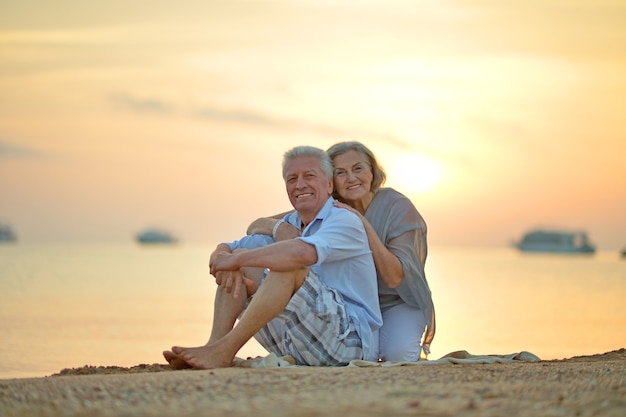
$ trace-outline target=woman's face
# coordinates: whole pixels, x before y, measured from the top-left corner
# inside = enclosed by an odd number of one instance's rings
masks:
[[[370,193],[373,180],[373,175],[371,167],[367,160],[357,151],[351,150],[343,154],[336,156],[333,161],[334,171],[334,183],[335,189],[341,198],[349,202],[361,200]]]

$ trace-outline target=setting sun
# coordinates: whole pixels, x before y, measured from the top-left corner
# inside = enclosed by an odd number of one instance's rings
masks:
[[[393,162],[393,164],[389,164],[385,167],[388,175],[389,185],[396,184],[397,188],[405,193],[417,193],[427,191],[436,186],[440,179],[442,171],[441,166],[432,159],[421,154],[408,154],[397,157]]]

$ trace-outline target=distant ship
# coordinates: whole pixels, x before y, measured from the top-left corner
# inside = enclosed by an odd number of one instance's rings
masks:
[[[136,241],[141,244],[174,244],[178,242],[178,239],[166,231],[157,229],[148,229],[141,232],[136,235]]]
[[[0,224],[0,242],[14,242],[18,239],[16,235],[9,225],[4,224]]]
[[[580,231],[569,231],[547,230],[538,229],[529,232],[524,235],[521,241],[518,242],[514,245],[520,250],[526,252],[540,252],[563,253],[586,253],[590,254],[595,253],[596,248],[588,239],[586,232]]]

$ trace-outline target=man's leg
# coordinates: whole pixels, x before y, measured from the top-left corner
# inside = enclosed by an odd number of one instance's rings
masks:
[[[293,295],[304,282],[308,273],[308,269],[301,269],[293,272],[270,272],[241,317],[238,324],[230,329],[226,334],[215,340],[212,336],[209,344],[193,348],[173,347],[172,351],[181,359],[194,368],[207,369],[226,367],[232,366],[233,359],[242,346],[272,319],[282,312]]]
[[[245,285],[241,293],[236,299],[233,292],[229,292],[224,288],[220,286],[216,292],[216,297],[214,302],[212,331],[207,345],[220,339],[226,335],[234,326],[237,319],[241,314],[245,308],[248,298],[254,295],[256,290],[259,286],[263,276],[264,270],[261,268],[242,268],[241,272],[243,276],[254,281],[254,288],[249,290]]]
[[[367,338],[366,344],[371,345],[373,334],[367,334],[366,329],[362,328],[363,334],[359,334],[356,323],[350,317],[346,309],[346,304],[340,293],[324,284],[315,273],[310,271],[304,283],[293,296],[278,317],[272,320],[255,335],[256,340],[269,351],[279,356],[291,356],[298,365],[323,366],[334,366],[345,365],[355,359],[364,359],[363,338]]]
[[[254,281],[253,288],[244,287],[238,298],[234,298],[234,292],[228,292],[223,286],[218,286],[214,302],[212,330],[208,341],[206,345],[210,344],[222,338],[233,328],[236,321],[239,316],[244,309],[248,298],[252,296],[258,287],[263,276],[263,269],[259,268],[243,268],[241,272],[245,277]],[[191,366],[181,358],[174,351],[164,351],[163,355],[173,369],[185,369]]]

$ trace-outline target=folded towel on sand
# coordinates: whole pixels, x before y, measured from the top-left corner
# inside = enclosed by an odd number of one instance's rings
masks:
[[[475,355],[471,354],[466,351],[457,351],[448,354],[436,360],[408,361],[397,361],[377,362],[361,360],[353,360],[346,366],[351,367],[383,367],[406,366],[429,365],[454,364],[479,364],[525,362],[534,362],[541,359],[530,352],[524,351],[510,354],[498,355]],[[267,356],[247,359],[235,358],[234,366],[250,368],[274,368],[299,367],[291,356],[286,356],[280,357],[272,353]]]

